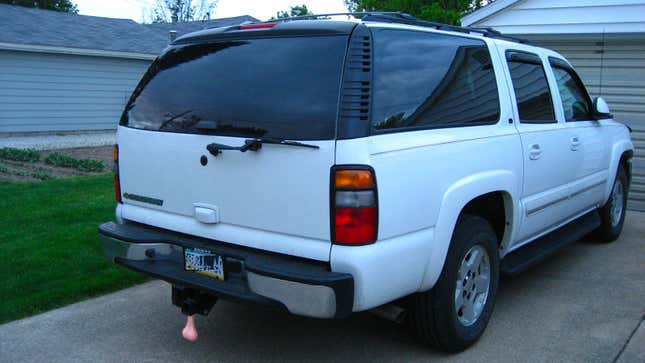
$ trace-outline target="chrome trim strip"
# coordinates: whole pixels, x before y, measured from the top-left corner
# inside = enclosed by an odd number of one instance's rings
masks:
[[[570,196],[565,196],[552,201],[545,204],[527,211],[526,213],[527,217],[531,216],[543,210],[556,204],[564,201],[570,198],[568,197]]]
[[[592,189],[605,183],[606,183],[606,180],[602,180],[579,190],[571,194],[571,197],[573,197],[583,193]]]

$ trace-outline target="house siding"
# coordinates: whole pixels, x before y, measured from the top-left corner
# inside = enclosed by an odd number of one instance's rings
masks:
[[[62,131],[73,130],[99,130],[115,128],[126,101],[149,65],[151,61],[144,60],[27,52],[0,50],[0,119],[0,132]]]
[[[567,34],[600,33],[604,30],[606,33],[619,32],[645,32],[645,0],[572,0],[564,1],[542,0],[526,0],[517,2],[500,11],[478,20],[474,18],[474,14],[465,16],[462,20],[462,24],[467,26],[492,27],[505,34]]]

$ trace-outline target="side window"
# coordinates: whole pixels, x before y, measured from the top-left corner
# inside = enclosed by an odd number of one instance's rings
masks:
[[[554,123],[556,122],[552,98],[541,59],[537,56],[529,53],[514,51],[508,51],[506,55],[518,107],[520,122],[525,123]]]
[[[566,121],[592,120],[591,114],[592,106],[587,92],[579,78],[572,70],[558,65],[557,63],[552,61],[551,64],[558,88]]]
[[[499,98],[495,76],[488,49],[484,41],[460,37],[413,31],[385,29],[373,29],[374,49],[374,71],[372,117],[372,128],[375,132],[397,130],[483,125],[497,123],[500,116]]]

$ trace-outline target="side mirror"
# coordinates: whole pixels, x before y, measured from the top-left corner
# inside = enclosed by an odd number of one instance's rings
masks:
[[[602,119],[613,118],[613,116],[610,112],[609,107],[605,100],[601,97],[596,97],[593,102],[594,112],[595,115],[597,119]]]

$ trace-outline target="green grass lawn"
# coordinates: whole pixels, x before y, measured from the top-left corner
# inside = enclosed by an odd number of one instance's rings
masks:
[[[114,219],[114,198],[112,173],[98,176],[51,180],[42,182],[24,183],[0,182],[0,323],[20,318],[129,286],[144,281],[144,277],[113,264],[103,257],[98,238],[97,228],[100,223]]]

